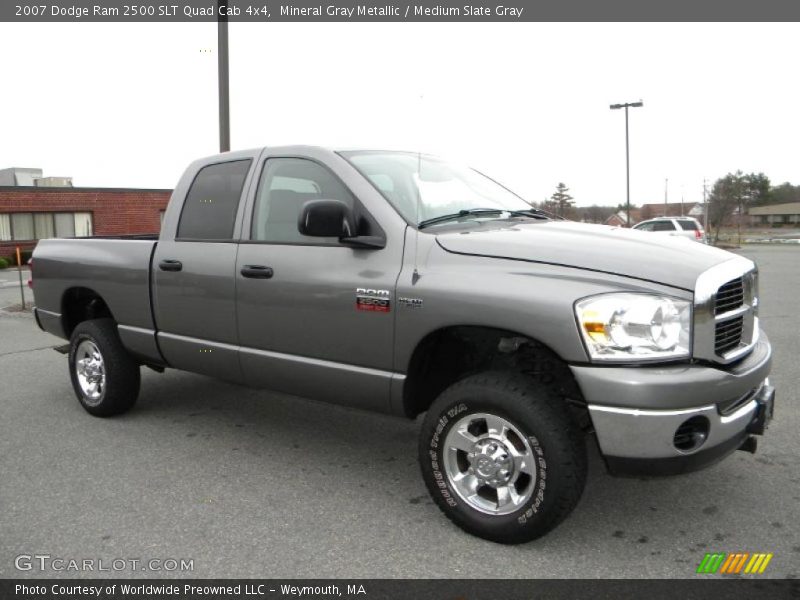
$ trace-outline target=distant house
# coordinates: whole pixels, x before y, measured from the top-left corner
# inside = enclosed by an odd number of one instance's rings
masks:
[[[644,220],[666,216],[670,217],[687,216],[702,219],[704,212],[703,207],[703,203],[682,202],[674,203],[666,203],[651,203],[642,205],[641,210],[641,219]]]
[[[627,225],[626,211],[623,209],[612,215],[604,223],[611,226],[622,227],[628,226]],[[631,208],[630,215],[630,225],[632,226],[641,220],[641,211],[637,208]]]
[[[800,225],[800,202],[794,202],[792,203],[777,204],[768,206],[750,208],[749,213],[755,225],[780,225],[787,224]]]

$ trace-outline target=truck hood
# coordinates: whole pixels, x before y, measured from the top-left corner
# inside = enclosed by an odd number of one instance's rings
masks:
[[[444,250],[452,253],[544,263],[602,272],[651,281],[692,291],[698,275],[713,266],[734,258],[730,253],[682,237],[661,235],[615,227],[560,221],[521,223],[484,222],[474,229],[443,232],[437,235],[437,241]]]

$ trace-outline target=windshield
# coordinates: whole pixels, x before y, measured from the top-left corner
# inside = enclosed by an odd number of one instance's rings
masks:
[[[498,213],[479,213],[479,209],[495,209],[499,211],[526,211],[531,209],[531,205],[493,180],[470,168],[458,165],[437,157],[405,152],[371,151],[352,151],[340,153],[346,158],[382,193],[409,222],[418,224],[449,215],[457,215],[463,211],[476,211],[468,218],[498,218]]]

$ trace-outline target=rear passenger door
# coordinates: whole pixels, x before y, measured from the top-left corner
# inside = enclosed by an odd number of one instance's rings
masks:
[[[242,380],[237,351],[238,342],[235,303],[235,270],[242,201],[245,195],[254,158],[240,158],[199,167],[189,187],[178,219],[174,240],[159,240],[153,262],[154,310],[160,348],[168,363],[173,367],[235,381]]]

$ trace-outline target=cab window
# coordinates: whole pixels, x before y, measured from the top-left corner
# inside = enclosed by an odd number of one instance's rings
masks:
[[[251,164],[249,159],[208,165],[200,170],[194,180],[185,199],[177,231],[177,239],[204,241],[232,240],[236,215],[245,180]]]
[[[275,243],[292,243],[319,244],[338,243],[335,238],[308,237],[301,234],[298,229],[299,216],[303,205],[306,201],[314,199],[326,199],[341,200],[352,208],[354,204],[354,198],[341,182],[326,168],[311,160],[295,158],[274,158],[266,161],[258,187],[254,208],[251,230],[251,240]]]

